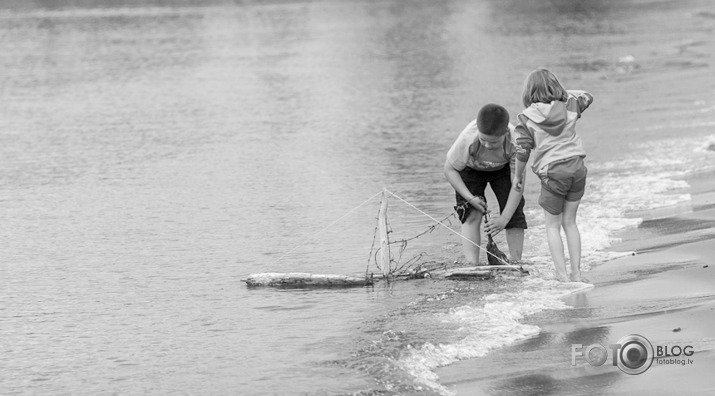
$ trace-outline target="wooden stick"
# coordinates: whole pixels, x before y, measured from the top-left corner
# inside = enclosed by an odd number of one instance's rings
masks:
[[[455,269],[466,270],[482,270],[503,269],[509,269],[518,271],[522,271],[523,269],[521,267],[513,265],[478,265],[480,266],[463,267],[459,268],[455,268]]]
[[[383,190],[381,205],[378,217],[379,228],[380,230],[381,252],[381,268],[383,273],[383,277],[388,278],[390,271],[390,257],[389,242],[387,228],[387,210],[388,206],[386,189]]]

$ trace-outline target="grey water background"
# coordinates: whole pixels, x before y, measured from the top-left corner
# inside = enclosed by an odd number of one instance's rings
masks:
[[[581,122],[594,176],[630,171],[617,165],[621,158],[648,157],[649,150],[633,153],[633,144],[684,135],[700,139],[712,129],[713,80],[699,78],[711,68],[711,54],[701,48],[712,41],[713,13],[697,2],[601,1],[197,1],[0,1],[0,394],[280,394],[431,393],[393,363],[408,345],[454,340],[459,335],[439,323],[432,314],[511,284],[418,281],[347,290],[295,290],[249,289],[240,281],[252,272],[299,271],[354,274],[365,271],[375,224],[374,202],[324,232],[324,228],[386,187],[438,218],[451,211],[453,195],[441,172],[446,150],[484,102],[501,102],[515,115],[519,110],[522,79],[535,67],[548,66],[571,88],[593,91],[597,101]],[[396,231],[412,236],[431,224],[425,217],[397,204],[392,206]],[[444,232],[429,253],[446,261],[459,259],[459,239]],[[446,292],[457,293],[462,300],[442,301]],[[528,193],[533,197],[538,187],[531,174]]]

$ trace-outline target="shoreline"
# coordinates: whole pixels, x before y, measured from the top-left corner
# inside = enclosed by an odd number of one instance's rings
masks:
[[[526,319],[524,323],[538,325],[542,329],[537,336],[489,353],[484,357],[457,362],[436,370],[441,384],[456,395],[506,394],[515,395],[549,394],[556,395],[627,394],[637,391],[649,394],[696,393],[715,393],[715,384],[708,380],[708,374],[715,370],[715,241],[715,169],[686,176],[691,200],[686,204],[630,215],[644,218],[639,227],[621,233],[621,242],[614,244],[609,250],[634,253],[599,264],[584,274],[593,288],[566,296],[563,300],[572,309],[541,312]],[[629,375],[611,364],[612,352],[608,351],[608,362],[600,366],[593,366],[583,357],[574,357],[576,365],[572,365],[572,345],[613,344],[632,333],[643,336],[656,348],[681,348],[680,355],[654,361],[648,370],[639,375]],[[686,358],[681,349],[687,346],[694,353]]]

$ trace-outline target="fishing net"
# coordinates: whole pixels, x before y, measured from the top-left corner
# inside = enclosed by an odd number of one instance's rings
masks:
[[[437,276],[449,277],[448,272],[462,267],[459,261],[454,259],[463,243],[454,238],[455,234],[465,240],[470,241],[456,230],[452,220],[459,224],[454,212],[435,218],[396,194],[384,189],[323,228],[319,229],[299,244],[275,260],[273,267],[282,262],[278,270],[285,269],[291,272],[270,272],[267,283],[256,277],[256,283],[267,284],[271,282],[282,285],[295,283],[304,286],[315,284],[330,285],[340,282],[348,283],[347,279],[337,275],[332,278],[324,277],[347,272],[353,277],[372,280],[373,276],[390,279],[403,278],[423,278]],[[489,265],[507,266],[524,273],[521,268],[512,266],[491,235],[487,235],[487,245],[485,249]],[[364,273],[356,272],[355,263],[367,260]],[[371,247],[366,258],[365,251],[366,246]],[[480,271],[492,275],[489,271],[481,267]],[[468,273],[470,278],[480,274]],[[390,200],[388,217],[388,199]],[[485,214],[485,222],[489,220]]]

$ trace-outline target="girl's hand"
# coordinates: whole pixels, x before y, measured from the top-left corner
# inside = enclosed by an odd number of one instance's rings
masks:
[[[523,192],[523,177],[520,175],[515,175],[512,182],[512,187],[518,192]]]
[[[496,235],[504,229],[507,224],[509,220],[501,216],[497,216],[499,217],[494,217],[487,221],[485,228],[486,232],[492,236]]]

